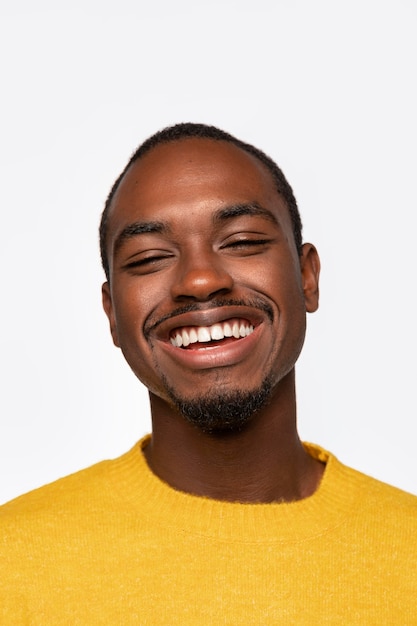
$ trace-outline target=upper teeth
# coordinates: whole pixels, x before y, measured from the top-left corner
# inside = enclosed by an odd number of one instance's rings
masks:
[[[226,337],[233,337],[237,339],[245,337],[253,332],[254,328],[250,323],[245,320],[239,319],[233,319],[223,322],[214,324],[210,326],[196,326],[180,328],[174,330],[170,338],[171,344],[177,347],[186,346],[190,344],[199,342],[204,343],[214,340],[220,340]]]

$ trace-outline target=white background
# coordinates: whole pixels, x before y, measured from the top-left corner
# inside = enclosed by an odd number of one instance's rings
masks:
[[[121,454],[150,428],[147,395],[111,342],[101,305],[100,288],[103,277],[99,262],[97,228],[104,200],[112,183],[137,145],[158,129],[183,120],[213,123],[268,152],[282,167],[295,191],[305,225],[305,239],[316,243],[322,258],[321,309],[309,318],[307,342],[297,368],[300,435],[304,439],[321,443],[347,464],[417,494],[416,403],[415,244],[417,113],[416,80],[417,38],[417,6],[414,0],[314,0],[266,0],[89,1],[2,0],[0,9],[1,109],[0,381],[0,502],[99,460]]]

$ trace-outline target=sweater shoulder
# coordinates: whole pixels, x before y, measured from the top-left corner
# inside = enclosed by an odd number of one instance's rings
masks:
[[[305,448],[313,458],[321,461],[326,464],[332,477],[336,479],[333,486],[339,490],[351,489],[362,497],[366,496],[369,501],[381,503],[384,507],[389,502],[399,506],[414,509],[417,505],[417,496],[403,490],[362,472],[341,462],[335,455],[316,444],[308,443],[304,443]]]
[[[55,514],[78,506],[91,507],[97,497],[103,498],[103,494],[108,490],[108,483],[113,466],[118,460],[104,460],[95,464],[63,477],[19,496],[0,506],[0,524],[8,520],[17,519],[21,520],[28,516],[32,518],[37,515],[50,513]]]
[[[379,499],[382,498],[396,501],[403,504],[413,506],[417,506],[417,495],[415,495],[364,473],[356,469],[344,465],[346,472],[354,476],[358,484],[369,492],[369,496],[375,496]]]
[[[357,500],[355,508],[369,511],[375,519],[379,516],[386,523],[399,523],[403,521],[410,524],[415,527],[417,532],[417,496],[365,474],[355,469],[345,466],[343,466],[346,477],[356,484],[356,490]]]

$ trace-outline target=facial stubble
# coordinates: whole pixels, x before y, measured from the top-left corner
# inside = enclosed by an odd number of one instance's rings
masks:
[[[193,398],[184,398],[178,395],[174,389],[163,376],[163,384],[173,404],[179,413],[190,423],[205,433],[217,434],[238,432],[242,431],[255,414],[268,404],[272,390],[272,382],[270,377],[266,377],[258,388],[250,390],[237,389],[232,391],[222,392],[220,381],[214,390]]]

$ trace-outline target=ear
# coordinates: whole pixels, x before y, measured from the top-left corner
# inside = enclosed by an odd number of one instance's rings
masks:
[[[320,260],[316,248],[311,244],[307,243],[302,246],[302,252],[300,260],[302,279],[302,283],[305,301],[306,311],[309,312],[313,312],[318,309],[319,299],[319,286]]]
[[[120,347],[120,343],[119,343],[116,325],[113,307],[111,293],[109,283],[105,282],[102,286],[102,302],[104,310],[109,320],[110,326],[110,330],[112,337],[114,343],[116,347]]]

